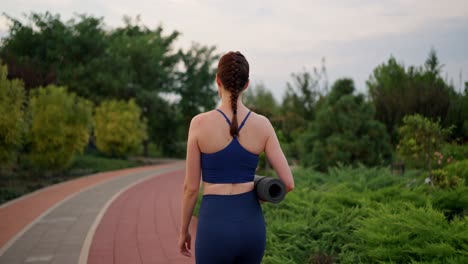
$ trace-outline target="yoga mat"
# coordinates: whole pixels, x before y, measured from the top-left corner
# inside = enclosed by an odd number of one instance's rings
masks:
[[[254,182],[255,187],[258,198],[264,201],[274,203],[278,203],[283,200],[286,194],[286,189],[282,181],[278,179],[270,177],[262,176],[255,175]]]

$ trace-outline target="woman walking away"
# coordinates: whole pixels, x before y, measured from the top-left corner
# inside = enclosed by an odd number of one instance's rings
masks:
[[[200,207],[195,245],[195,258],[197,264],[229,264],[238,263],[247,264],[261,263],[264,253],[266,240],[264,216],[254,188],[254,178],[260,153],[264,152],[275,171],[286,187],[287,192],[293,190],[294,184],[292,174],[270,121],[266,118],[249,110],[242,102],[241,97],[243,91],[249,86],[249,65],[245,57],[239,52],[230,52],[222,56],[218,64],[216,78],[221,104],[215,109],[195,116],[191,121],[188,135],[186,165],[179,246],[181,254],[191,257],[191,237],[188,228],[199,191],[201,176],[203,183],[203,195]]]

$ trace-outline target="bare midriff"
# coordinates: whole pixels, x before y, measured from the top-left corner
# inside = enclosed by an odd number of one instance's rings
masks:
[[[252,181],[253,182],[239,183],[223,183],[221,184],[217,183],[213,183],[203,182],[203,194],[209,194],[228,195],[232,195],[244,193],[248,192],[254,189],[254,182]]]

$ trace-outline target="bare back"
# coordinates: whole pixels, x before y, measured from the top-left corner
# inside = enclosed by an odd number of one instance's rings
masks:
[[[239,132],[238,140],[244,149],[254,154],[258,155],[265,152],[271,163],[275,161],[269,158],[275,156],[274,153],[269,153],[269,150],[274,151],[280,151],[282,156],[284,156],[281,150],[275,134],[268,119],[261,115],[251,112],[243,127]],[[199,124],[197,133],[197,142],[200,152],[208,154],[217,152],[222,150],[230,144],[233,139],[229,131],[229,126],[222,114],[215,110],[213,110],[200,115],[198,120]],[[203,194],[236,194],[246,192],[252,190],[254,186],[253,182],[241,183],[224,183],[220,184],[203,182]],[[238,112],[238,123],[240,124],[245,118],[250,110],[245,107],[239,107]],[[228,110],[224,110],[228,118],[232,121],[232,113]],[[279,147],[275,150],[268,146],[275,142]],[[281,162],[285,163],[285,159]],[[276,164],[272,164],[274,168]]]

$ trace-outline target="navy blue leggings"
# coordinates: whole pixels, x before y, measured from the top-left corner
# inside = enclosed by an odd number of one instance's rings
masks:
[[[250,192],[232,195],[223,195],[207,194],[203,196],[199,213],[197,228],[195,247],[196,264],[260,264],[264,254],[266,239],[266,233],[263,213],[255,191],[248,191]]]

